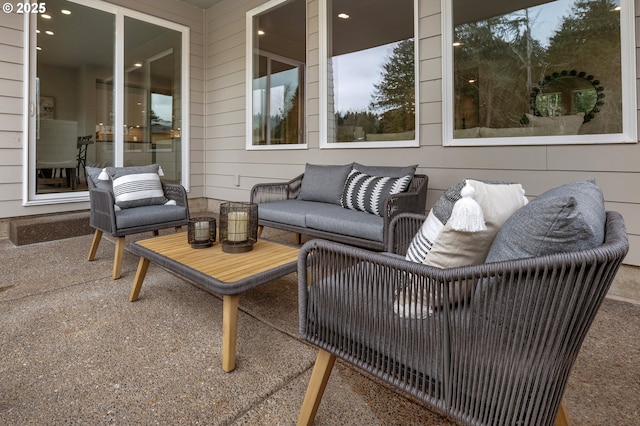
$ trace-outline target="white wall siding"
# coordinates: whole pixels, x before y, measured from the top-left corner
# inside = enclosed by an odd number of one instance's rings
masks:
[[[23,97],[22,71],[23,67],[23,15],[1,13],[0,18],[0,70],[0,217],[15,215],[21,206],[22,190],[22,184],[21,180],[23,159],[22,154],[23,141],[22,137]]]

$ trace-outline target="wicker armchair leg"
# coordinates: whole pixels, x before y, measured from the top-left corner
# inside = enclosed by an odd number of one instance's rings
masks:
[[[302,406],[297,423],[298,426],[312,425],[314,421],[316,413],[320,403],[336,359],[335,355],[320,349],[318,353]]]
[[[554,425],[557,426],[569,426],[570,424],[566,410],[565,404],[563,399],[560,405],[556,418]]]
[[[90,249],[88,257],[88,261],[93,261],[97,252],[101,238],[103,234],[103,232],[97,229],[96,228],[94,235]]]
[[[113,270],[112,275],[112,279],[119,279],[121,275],[123,258],[125,245],[125,237],[116,237],[116,245],[114,257]]]

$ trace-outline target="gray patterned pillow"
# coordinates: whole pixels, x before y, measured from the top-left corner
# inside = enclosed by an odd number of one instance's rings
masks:
[[[345,208],[371,213],[379,216],[383,216],[384,205],[386,198],[390,195],[404,192],[408,187],[412,179],[412,175],[407,175],[400,177],[371,176],[363,173],[354,168],[350,173],[345,183],[341,199],[341,206]]]

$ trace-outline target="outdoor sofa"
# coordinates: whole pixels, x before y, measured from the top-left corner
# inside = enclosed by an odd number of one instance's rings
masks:
[[[296,233],[300,244],[300,234],[312,236],[379,251],[384,250],[390,221],[400,213],[425,213],[428,177],[422,174],[415,174],[416,166],[400,167],[368,166],[353,163],[345,165],[306,165],[304,173],[287,182],[257,184],[252,188],[250,200],[258,205],[258,221],[260,233],[265,226]]]

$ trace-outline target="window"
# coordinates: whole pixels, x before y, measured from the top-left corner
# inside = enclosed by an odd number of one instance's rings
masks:
[[[305,140],[305,69],[306,47],[306,0],[275,0],[247,13],[247,140],[246,149],[286,149],[306,147]]]
[[[82,1],[51,0],[46,3],[47,13],[30,15],[24,24],[30,35],[30,93],[30,102],[35,112],[29,116],[29,173],[26,204],[78,201],[87,201],[85,166],[101,167],[157,163],[162,167],[165,181],[181,183],[188,187],[187,147],[188,117],[182,112],[188,110],[188,28],[105,3]]]
[[[637,141],[633,2],[626,0],[520,0],[512,2],[479,3],[472,0],[446,0],[444,13],[445,95],[443,109],[445,145],[510,145],[633,142]]]
[[[321,39],[321,125],[320,146],[324,148],[383,147],[418,146],[417,75],[416,47],[417,19],[417,2],[413,0],[381,0],[374,3],[355,0],[321,0],[320,5]]]

